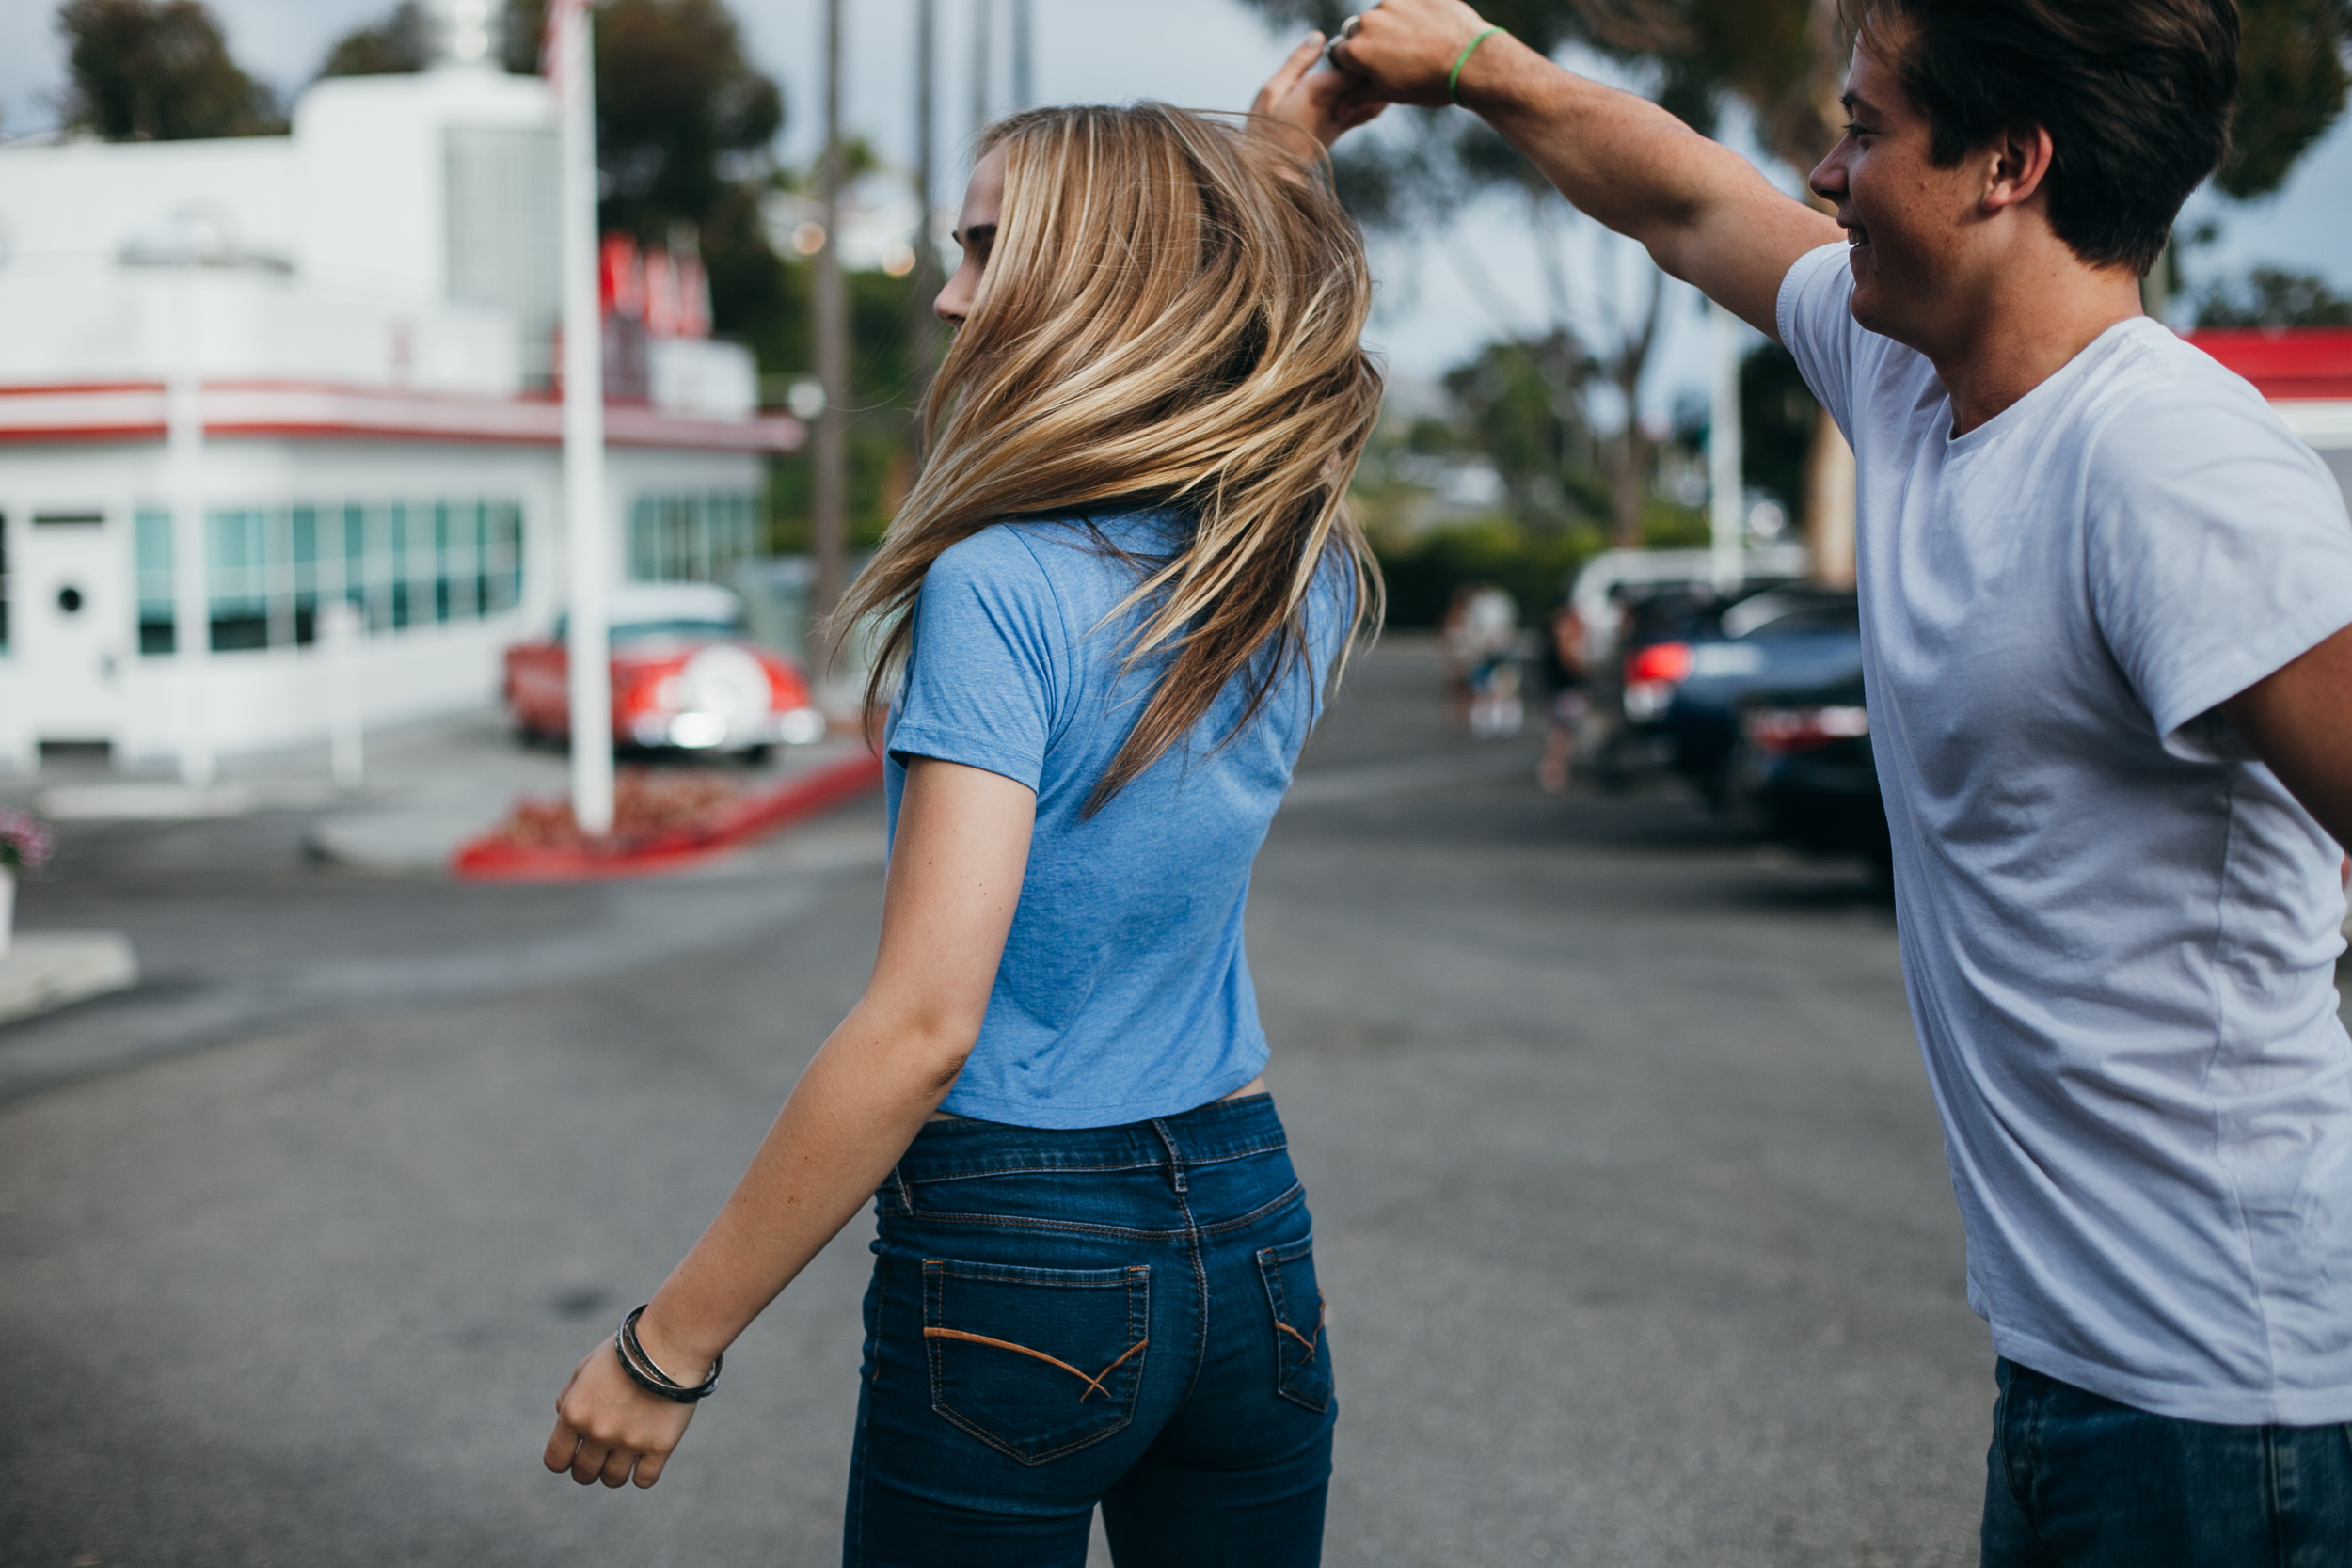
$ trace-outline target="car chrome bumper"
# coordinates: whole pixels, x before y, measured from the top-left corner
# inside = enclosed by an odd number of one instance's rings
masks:
[[[643,747],[673,747],[688,750],[740,750],[778,744],[805,745],[822,739],[827,726],[819,709],[803,707],[742,719],[702,711],[642,715],[632,721],[625,738]]]

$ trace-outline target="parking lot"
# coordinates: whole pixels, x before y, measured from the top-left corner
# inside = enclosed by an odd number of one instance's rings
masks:
[[[24,891],[24,925],[128,930],[149,975],[141,990],[0,1032],[0,1291],[11,1418],[0,1427],[0,1560],[11,1565],[834,1562],[860,1336],[862,1221],[749,1333],[657,1492],[583,1495],[538,1467],[550,1403],[567,1367],[655,1284],[717,1205],[798,1069],[862,984],[880,909],[880,811],[869,801],[689,879],[566,887],[483,887],[326,867],[305,858],[306,813],[268,810],[230,822],[77,827],[53,874]],[[1899,983],[1892,913],[1865,870],[1734,842],[1673,788],[1549,798],[1534,789],[1533,738],[1474,743],[1446,729],[1434,652],[1400,638],[1358,668],[1259,863],[1249,930],[1280,1102],[1313,1204],[1343,1408],[1327,1559],[1337,1564],[1970,1564],[1993,1357],[1962,1296],[1962,1238]]]

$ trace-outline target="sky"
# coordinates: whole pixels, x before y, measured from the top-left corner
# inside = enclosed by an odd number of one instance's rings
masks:
[[[1149,96],[1202,108],[1244,108],[1292,43],[1234,0],[1034,0],[1034,89],[1039,102],[1118,101]],[[1430,382],[1500,332],[1538,328],[1550,319],[1523,203],[1500,198],[1465,212],[1448,234],[1373,245],[1380,300],[1368,336],[1400,379]],[[2303,162],[2280,196],[2246,207],[2201,192],[2185,217],[2218,220],[2222,237],[2187,258],[2190,283],[2262,262],[2321,274],[2352,293],[2352,116]],[[844,124],[890,160],[906,161],[914,150],[914,0],[846,0]],[[210,0],[239,61],[285,95],[308,80],[337,37],[389,12],[391,0]],[[785,87],[788,118],[778,153],[788,162],[806,161],[821,134],[820,7],[817,0],[733,0],[752,56]],[[973,124],[974,21],[985,6],[993,15],[990,109],[1009,107],[1009,0],[938,0],[942,200],[952,205]],[[64,67],[50,0],[0,0],[0,134],[21,134],[52,126]],[[1655,419],[1708,384],[1703,306],[1693,293],[1673,287],[1665,331],[1642,402]],[[1607,331],[1613,269],[1630,280],[1637,261],[1581,222],[1559,238],[1571,280],[1573,319],[1592,337]],[[1725,139],[1755,156],[1734,118]],[[1794,188],[1790,171],[1772,169],[1779,183]]]

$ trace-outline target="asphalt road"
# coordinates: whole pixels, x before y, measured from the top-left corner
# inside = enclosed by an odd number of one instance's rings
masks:
[[[0,1032],[0,1562],[15,1565],[834,1563],[859,1343],[862,1221],[746,1336],[664,1482],[652,1494],[580,1492],[537,1465],[552,1399],[568,1366],[656,1283],[723,1197],[801,1065],[859,990],[878,921],[880,812],[867,804],[690,880],[588,887],[492,888],[370,878],[305,862],[299,812],[225,823],[76,828],[52,875],[24,890],[25,925],[128,929],[151,976],[140,990]],[[1401,641],[1359,668],[1261,859],[1249,930],[1280,1101],[1313,1204],[1343,1408],[1327,1560],[1336,1564],[1971,1564],[1992,1355],[1962,1299],[1962,1238],[1899,986],[1891,914],[1859,873],[1728,843],[1672,793],[1553,800],[1534,792],[1527,742],[1474,744],[1445,732],[1427,650]]]

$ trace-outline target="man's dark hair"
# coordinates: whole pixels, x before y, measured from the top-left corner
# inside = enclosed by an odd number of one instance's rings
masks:
[[[2048,130],[2055,150],[2046,184],[2051,223],[2061,241],[2092,266],[2130,266],[2144,275],[2160,256],[2183,202],[2228,152],[2231,110],[2238,84],[2239,9],[2236,0],[1844,0],[1850,29],[1894,73],[1931,128],[1931,159],[1947,168],[2009,131],[2036,126]]]

